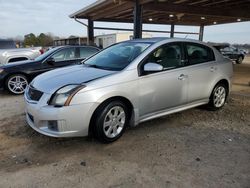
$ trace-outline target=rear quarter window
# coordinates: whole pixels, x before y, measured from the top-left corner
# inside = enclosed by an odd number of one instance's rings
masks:
[[[80,58],[87,58],[94,54],[98,52],[99,50],[94,48],[82,47],[84,48],[80,48]]]
[[[210,48],[206,46],[199,44],[192,43],[188,43],[184,46],[186,46],[187,58],[190,65],[193,65],[207,62],[216,60],[215,59],[215,56],[213,50]]]

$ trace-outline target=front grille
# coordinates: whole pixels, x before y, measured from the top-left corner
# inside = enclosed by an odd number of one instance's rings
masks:
[[[39,101],[43,94],[43,92],[37,90],[31,86],[29,86],[27,94],[28,99],[35,101]]]
[[[56,120],[52,120],[48,121],[48,129],[52,130],[53,131],[58,131],[58,125]]]

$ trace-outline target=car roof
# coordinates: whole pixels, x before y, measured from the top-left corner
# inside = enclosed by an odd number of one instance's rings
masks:
[[[66,48],[73,47],[83,47],[94,48],[99,49],[99,48],[95,46],[81,45],[66,45],[62,46],[56,46],[52,48],[55,49]]]
[[[148,38],[136,39],[124,41],[125,42],[138,42],[138,43],[142,42],[155,44],[156,43],[164,41],[167,42],[188,42],[197,43],[209,46],[212,46],[204,42],[197,40],[193,39],[177,38],[161,37],[154,37],[152,38]]]
[[[167,37],[154,37],[152,38],[145,38],[137,39],[129,40],[127,41],[134,42],[145,42],[156,43],[164,40],[171,39]]]
[[[160,37],[154,37],[152,38],[148,38],[136,39],[124,41],[125,42],[136,42],[141,43],[139,42],[144,43],[142,42],[148,43],[155,44],[163,42],[169,43],[172,42],[190,42],[198,44],[201,44],[211,48],[215,48],[212,45],[202,41],[193,39],[179,38]]]

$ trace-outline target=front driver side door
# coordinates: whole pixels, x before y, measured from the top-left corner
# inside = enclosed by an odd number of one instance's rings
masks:
[[[140,71],[142,74],[139,78],[139,114],[141,118],[152,115],[153,113],[172,108],[185,104],[187,102],[188,80],[188,76],[185,70],[185,63],[183,60],[183,48],[181,43],[171,43],[162,46],[158,48],[149,55],[143,62],[140,66]],[[146,73],[145,71],[143,74],[143,66],[148,62],[161,64],[164,68],[164,70],[160,72]]]
[[[53,70],[53,69],[70,65],[72,65],[76,64],[77,61],[76,56],[76,48],[74,47],[67,47],[69,48],[62,49],[56,52],[52,55],[49,57],[47,59],[44,63],[43,61],[43,70],[44,72],[49,70]],[[53,62],[48,62],[49,59],[53,59],[55,61]]]

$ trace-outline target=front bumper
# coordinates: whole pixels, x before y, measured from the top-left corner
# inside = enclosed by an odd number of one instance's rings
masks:
[[[31,127],[38,132],[45,135],[53,137],[71,137],[88,136],[90,120],[94,111],[98,105],[97,103],[90,103],[68,106],[58,108],[53,106],[47,105],[48,98],[49,98],[47,94],[44,94],[38,103],[33,102],[35,101],[29,101],[25,96],[26,108],[26,120],[30,127]]]
[[[4,81],[5,75],[1,74],[0,75],[0,90],[3,90],[5,88],[5,84]]]

